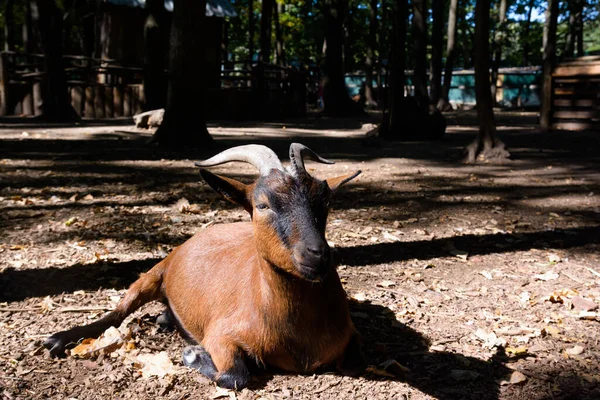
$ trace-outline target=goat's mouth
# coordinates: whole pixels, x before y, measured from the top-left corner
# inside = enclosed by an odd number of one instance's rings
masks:
[[[308,281],[315,282],[322,282],[325,278],[328,272],[328,268],[324,265],[320,264],[316,265],[307,263],[298,262],[294,262],[297,271],[301,278]]]

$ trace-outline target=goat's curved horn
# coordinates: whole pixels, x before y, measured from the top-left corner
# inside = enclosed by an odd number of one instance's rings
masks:
[[[289,173],[293,176],[297,176],[304,173],[307,173],[304,164],[304,159],[305,157],[314,161],[326,164],[334,164],[334,162],[321,157],[309,148],[302,144],[298,143],[293,143],[290,145],[289,154],[290,162]]]
[[[272,150],[265,146],[252,144],[234,147],[226,150],[204,161],[196,162],[195,165],[199,167],[210,167],[230,162],[236,161],[245,162],[250,164],[257,168],[262,176],[267,175],[271,169],[276,169],[281,171],[285,171],[278,157]]]

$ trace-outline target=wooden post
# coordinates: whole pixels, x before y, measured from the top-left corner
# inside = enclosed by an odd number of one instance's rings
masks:
[[[105,107],[104,111],[105,115],[105,118],[113,118],[114,114],[114,106],[113,91],[113,87],[107,85],[106,87],[105,85],[105,104],[104,102]]]
[[[83,88],[80,86],[75,86],[71,88],[71,104],[77,114],[77,115],[82,116],[83,114],[84,102],[84,95]]]
[[[94,105],[94,88],[91,86],[89,86],[85,88],[85,98],[84,117],[87,118],[95,118]]]
[[[23,96],[22,105],[22,113],[26,116],[30,116],[34,115],[33,100],[33,95],[32,91],[33,89],[32,85],[26,85],[25,92]]]
[[[131,96],[131,88],[128,84],[124,87],[123,96],[123,116],[126,117],[132,116],[131,103],[132,105]]]
[[[114,107],[114,111],[113,115],[115,118],[122,117],[123,115],[123,87],[120,85],[116,86],[114,86],[113,91]]]
[[[8,71],[8,54],[3,52],[0,55],[0,116],[4,116],[8,114],[8,96],[9,76]]]
[[[105,118],[105,108],[104,93],[105,95],[104,89],[104,85],[98,83],[94,88],[94,102],[95,118],[100,119]]]
[[[37,80],[33,85],[32,91],[33,93],[33,99],[34,115],[37,116],[41,116],[43,113],[43,104],[42,85],[41,81]]]

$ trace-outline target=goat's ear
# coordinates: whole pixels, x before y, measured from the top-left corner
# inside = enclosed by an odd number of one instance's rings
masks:
[[[207,184],[217,192],[224,196],[228,200],[244,207],[247,211],[251,212],[252,208],[251,202],[249,199],[249,187],[252,185],[247,185],[234,179],[221,176],[214,174],[205,169],[200,168],[200,175]]]
[[[334,192],[342,185],[357,177],[362,171],[359,170],[355,172],[350,174],[340,176],[324,180],[332,192]]]

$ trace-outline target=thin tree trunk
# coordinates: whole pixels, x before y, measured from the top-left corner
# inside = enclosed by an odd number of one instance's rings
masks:
[[[388,97],[385,93],[387,89],[383,87],[390,82],[383,83],[383,70],[381,60],[385,58],[390,59],[390,51],[387,50],[387,54],[384,54],[384,49],[388,49],[389,49],[388,42],[387,19],[388,11],[386,1],[388,0],[381,0],[381,23],[378,30],[379,34],[378,46],[379,50],[379,56],[375,64],[377,69],[377,91],[379,104],[380,108],[387,109]]]
[[[382,137],[389,139],[396,139],[401,137],[405,124],[404,111],[405,93],[404,95],[406,43],[406,25],[408,10],[408,5],[407,0],[395,0],[392,6],[392,23],[393,25],[391,38],[391,67],[388,81],[389,111],[382,127]]]
[[[535,4],[535,0],[530,0],[528,5],[528,9],[527,18],[525,22],[523,34],[523,65],[527,66],[530,64],[529,59],[530,47],[529,40],[532,12]]]
[[[204,73],[205,43],[203,39],[207,34],[204,23],[206,6],[206,0],[174,0],[174,8],[172,15],[170,42],[170,56],[169,79],[167,101],[163,122],[157,130],[154,137],[160,146],[179,149],[186,149],[208,145],[212,139],[207,130],[205,120],[205,78]]]
[[[144,79],[143,83],[145,102],[144,110],[151,110],[164,108],[167,100],[167,90],[168,84],[165,72],[166,66],[164,57],[167,47],[165,42],[166,36],[165,28],[167,16],[163,0],[147,0],[146,7],[147,14],[144,29]]]
[[[14,4],[14,0],[4,0],[4,47],[4,51],[14,51],[14,19],[13,14]]]
[[[248,11],[248,28],[249,38],[248,42],[249,60],[249,67],[252,67],[254,51],[254,33],[255,29],[254,6],[254,0],[249,0]]]
[[[273,0],[262,0],[261,16],[260,33],[260,47],[259,62],[265,63],[269,63],[270,59],[271,47],[272,17],[273,5]]]
[[[42,89],[43,93],[43,103],[42,108],[44,117],[53,121],[70,121],[78,118],[70,104],[63,62],[62,45],[63,28],[62,24],[63,18],[62,12],[58,8],[54,0],[37,0],[39,15],[40,34],[42,39],[42,46],[44,54],[44,66],[45,76]]]
[[[354,115],[362,110],[358,105],[351,100],[347,91],[344,78],[344,59],[343,54],[344,32],[343,25],[347,12],[347,0],[325,0],[324,12],[325,36],[325,63],[324,67],[323,90],[324,113],[329,115],[338,116],[345,116]]]
[[[412,0],[413,9],[412,32],[414,43],[415,63],[413,79],[415,90],[415,97],[419,106],[424,107],[428,106],[429,100],[427,85],[427,10],[426,0]]]
[[[489,161],[503,160],[509,157],[509,153],[505,150],[505,146],[503,142],[499,140],[497,136],[490,87],[489,61],[490,51],[489,47],[490,5],[490,0],[478,0],[476,4],[475,15],[475,41],[474,46],[476,99],[477,103],[477,114],[479,122],[479,131],[476,138],[466,149],[466,162],[473,163],[481,156],[484,160]]]
[[[578,10],[577,8],[576,25],[577,29],[576,30],[577,54],[578,57],[581,57],[585,55],[584,53],[583,32],[584,27],[583,20],[583,13],[585,5],[585,0],[577,0]]]
[[[373,91],[373,67],[375,63],[375,53],[377,45],[377,12],[378,0],[370,0],[369,29],[369,33],[367,43],[365,66],[365,76],[366,80],[365,87],[365,100],[366,106],[377,106],[377,102],[374,100]]]
[[[285,58],[284,51],[283,36],[282,29],[280,21],[280,16],[283,12],[283,3],[278,1],[274,1],[274,21],[275,25],[276,47],[276,57],[277,65],[281,67],[285,66]]]
[[[506,29],[506,16],[508,4],[508,0],[500,0],[498,26],[494,40],[494,58],[492,66],[492,80],[491,84],[492,96],[492,100],[493,104],[497,104],[497,96],[498,74],[502,58],[502,46],[503,46]]]
[[[432,0],[432,17],[433,21],[432,30],[432,42],[430,91],[431,103],[437,105],[441,97],[442,87],[442,68],[443,46],[444,11],[444,0]]]
[[[541,128],[547,131],[551,129],[552,119],[551,106],[552,108],[552,73],[555,65],[556,55],[556,35],[557,27],[558,5],[558,0],[548,0],[548,4],[544,44],[543,78],[542,95],[542,105],[540,115],[540,122]]]
[[[562,58],[574,58],[575,41],[577,34],[577,13],[576,11],[577,5],[574,0],[568,7],[569,12],[569,16],[567,32]]]
[[[443,111],[449,108],[449,93],[451,86],[453,67],[456,52],[455,48],[457,17],[458,6],[459,0],[451,0],[449,9],[447,41],[447,52],[444,77],[444,81],[442,90],[442,94],[436,108]]]
[[[26,53],[33,53],[34,45],[33,28],[32,9],[30,0],[25,0],[24,19],[24,23],[22,29],[23,48]]]

